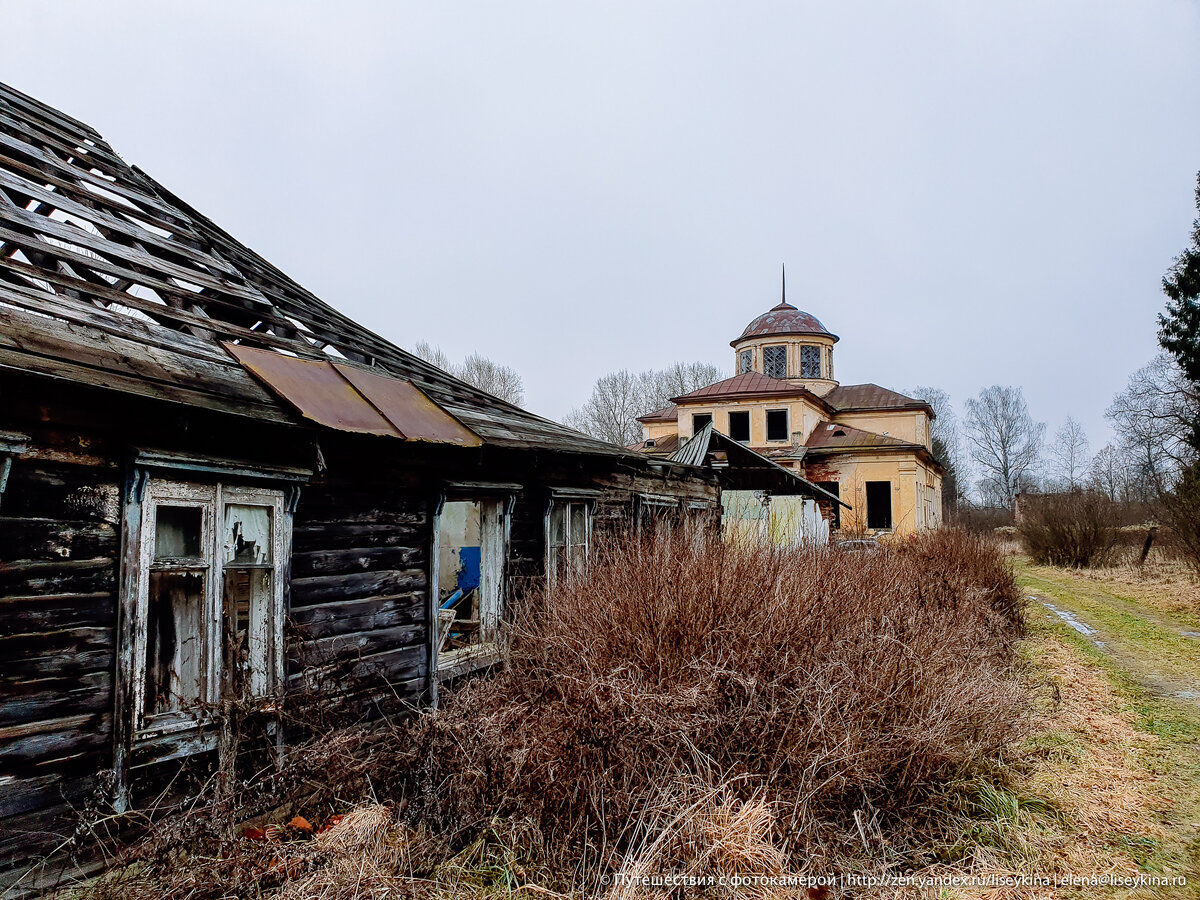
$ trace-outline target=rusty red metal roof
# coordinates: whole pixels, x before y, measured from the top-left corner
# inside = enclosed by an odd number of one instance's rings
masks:
[[[925,409],[933,416],[932,410],[925,401],[907,396],[872,383],[853,385],[843,385],[836,387],[824,396],[825,401],[838,410],[865,409]]]
[[[443,443],[474,447],[482,444],[481,439],[433,401],[409,381],[380,374],[358,367],[334,362],[333,367],[365,397],[409,440]]]
[[[750,322],[740,337],[731,342],[731,346],[735,346],[742,341],[751,338],[775,335],[815,335],[829,337],[836,342],[840,338],[827,330],[820,321],[810,314],[799,309],[784,301]]]
[[[673,403],[664,407],[642,416],[637,417],[637,421],[645,423],[650,422],[656,422],[677,421],[677,406]]]
[[[347,365],[324,360],[304,359],[272,351],[225,342],[224,347],[252,374],[305,417],[326,427],[342,431],[388,436],[405,440],[449,443],[461,446],[480,446],[482,440],[436,404],[410,382]]]
[[[811,450],[828,449],[872,448],[916,448],[920,446],[891,436],[867,431],[838,423],[822,421],[814,429],[804,445]]]
[[[733,376],[708,386],[671,399],[673,403],[698,401],[736,396],[790,395],[797,396],[811,393],[806,389],[783,380],[753,372],[749,372]]]

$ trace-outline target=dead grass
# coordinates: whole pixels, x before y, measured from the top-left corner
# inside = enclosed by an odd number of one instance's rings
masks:
[[[472,681],[415,720],[344,729],[290,755],[287,769],[270,775],[275,791],[288,784],[318,832],[267,829],[253,841],[230,830],[240,808],[195,801],[190,819],[162,823],[155,836],[126,856],[127,865],[85,892],[89,900],[256,898],[334,900],[352,897],[577,897],[604,892],[613,900],[669,895],[626,885],[604,886],[602,876],[638,873],[796,874],[901,869],[920,862],[934,832],[969,815],[952,804],[982,795],[978,779],[1022,731],[1024,700],[1013,661],[1024,608],[1008,565],[985,539],[945,531],[868,554],[737,545],[662,532],[656,539],[601,547],[586,577],[565,589],[527,598],[512,626],[504,669],[493,678]],[[796,889],[713,888],[707,896],[797,897]],[[248,797],[260,786],[248,781],[235,796]]]

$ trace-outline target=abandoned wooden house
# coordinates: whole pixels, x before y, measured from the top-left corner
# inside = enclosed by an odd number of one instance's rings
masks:
[[[352,680],[325,682],[330,698],[375,682],[416,703],[436,703],[438,681],[494,662],[507,598],[537,580],[569,578],[600,531],[627,527],[654,510],[715,517],[720,491],[713,470],[649,457],[591,439],[464,384],[341,315],[137,168],[127,165],[92,127],[0,84],[0,884],[71,835],[78,806],[100,794],[118,810],[131,807],[174,766],[215,754],[220,740],[212,713],[228,701],[256,703],[267,718],[318,676],[335,670]]]

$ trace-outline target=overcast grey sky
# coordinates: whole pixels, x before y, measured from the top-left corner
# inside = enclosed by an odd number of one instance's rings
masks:
[[[1112,2],[611,2],[404,3],[378,2],[32,3],[0,0],[0,79],[94,125],[128,161],[139,165],[326,300],[404,347],[426,338],[457,358],[477,350],[522,372],[529,408],[556,418],[585,399],[596,376],[624,367],[636,370],[697,358],[732,368],[731,338],[778,299],[779,263],[788,264],[789,298],[841,336],[836,367],[843,382],[941,386],[957,403],[991,383],[1023,385],[1034,415],[1054,429],[1070,413],[1086,423],[1095,449],[1107,438],[1103,410],[1131,372],[1152,357],[1162,273],[1187,241],[1200,153],[1200,2]]]

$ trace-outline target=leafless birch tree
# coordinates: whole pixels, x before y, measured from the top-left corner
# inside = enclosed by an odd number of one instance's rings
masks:
[[[1035,423],[1030,415],[1020,387],[994,385],[981,391],[978,396],[967,401],[966,434],[971,456],[982,474],[981,489],[999,503],[1011,508],[1015,496],[1022,485],[1028,482],[1039,464],[1045,429],[1044,423]]]

